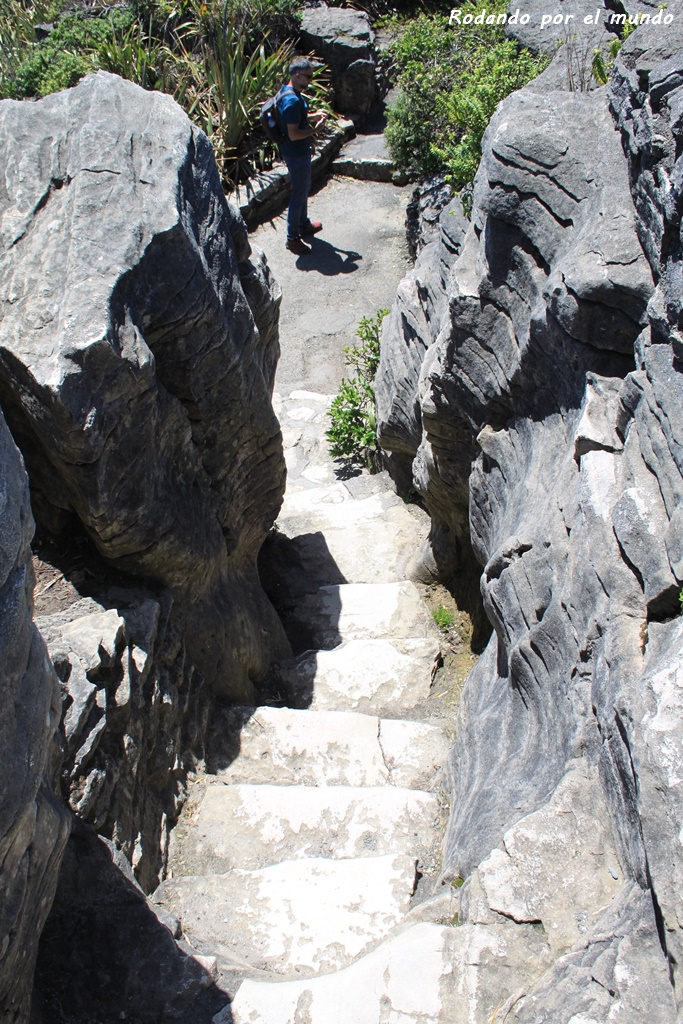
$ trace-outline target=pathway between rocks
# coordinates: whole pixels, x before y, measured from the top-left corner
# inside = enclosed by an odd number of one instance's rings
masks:
[[[445,809],[440,792],[440,771],[451,741],[430,704],[430,684],[439,646],[437,632],[419,590],[406,579],[406,564],[426,533],[427,517],[398,498],[385,474],[338,479],[324,442],[329,402],[341,376],[341,347],[352,342],[358,319],[389,303],[405,265],[400,251],[406,193],[389,185],[336,180],[313,200],[313,213],[327,223],[320,253],[325,267],[337,260],[326,247],[355,252],[357,270],[328,274],[316,267],[315,252],[296,263],[284,249],[283,219],[256,234],[283,289],[282,358],[275,401],[282,425],[289,473],[284,506],[267,553],[267,585],[276,598],[298,656],[279,667],[272,683],[272,701],[257,708],[232,708],[214,725],[206,773],[195,779],[183,817],[174,834],[169,878],[154,899],[181,921],[186,949],[204,960],[233,1001],[214,1018],[215,1024],[408,1024],[451,1020],[456,993],[450,979],[455,940],[453,890],[436,888]]]

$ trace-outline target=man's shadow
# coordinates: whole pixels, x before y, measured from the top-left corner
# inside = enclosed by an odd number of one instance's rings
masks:
[[[333,276],[352,273],[359,269],[357,263],[364,257],[356,251],[340,249],[321,238],[316,237],[307,240],[311,246],[311,252],[297,258],[296,263],[297,269],[301,271],[316,272],[325,276]]]

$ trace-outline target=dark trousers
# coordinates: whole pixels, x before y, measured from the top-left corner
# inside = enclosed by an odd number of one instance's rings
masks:
[[[283,157],[289,172],[291,184],[291,194],[288,211],[287,226],[287,241],[298,238],[309,223],[307,203],[311,182],[311,155],[307,154],[303,156],[291,157]]]

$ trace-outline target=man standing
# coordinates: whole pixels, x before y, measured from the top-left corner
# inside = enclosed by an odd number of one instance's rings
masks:
[[[310,124],[308,118],[308,105],[302,93],[313,77],[313,64],[305,58],[299,57],[293,60],[289,67],[290,81],[279,91],[277,99],[277,111],[283,138],[280,147],[282,157],[288,168],[291,184],[291,196],[288,210],[286,247],[298,256],[310,252],[310,246],[304,242],[303,237],[313,235],[322,229],[321,222],[309,220],[307,204],[311,181],[311,138],[323,128],[326,118],[324,113],[318,114]]]

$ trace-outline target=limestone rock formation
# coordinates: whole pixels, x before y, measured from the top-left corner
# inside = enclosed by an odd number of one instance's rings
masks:
[[[459,199],[445,200],[443,184],[437,183],[438,230],[434,231],[430,226],[434,187],[428,187],[422,207],[429,216],[420,218],[421,228],[414,232],[416,246],[420,246],[416,264],[400,283],[390,313],[383,325],[380,366],[375,385],[377,412],[378,437],[399,489],[405,491],[412,485],[412,462],[421,439],[421,416],[418,389],[420,371],[427,349],[436,342],[447,301],[447,284],[451,267],[460,254],[467,226]],[[434,536],[439,527],[432,519],[432,547],[438,546]],[[429,554],[425,554],[423,561],[429,561]]]
[[[260,254],[252,256],[243,222],[224,200],[210,144],[168,96],[144,91],[102,71],[74,88],[31,105],[7,100],[0,105],[3,261],[0,282],[0,393],[12,431],[26,458],[37,516],[52,530],[76,519],[106,559],[120,568],[169,588],[194,667],[222,695],[248,697],[273,658],[288,649],[280,624],[258,584],[255,556],[281,505],[285,473],[279,428],[269,400],[276,360],[279,293]]]
[[[683,26],[638,29],[622,48],[610,89],[574,95],[531,86],[503,102],[488,128],[475,187],[473,220],[430,316],[425,296],[444,279],[435,255],[411,274],[423,276],[420,291],[405,303],[412,276],[402,286],[387,330],[378,390],[382,444],[411,462],[414,479],[432,514],[432,556],[443,576],[468,570],[468,545],[482,568],[481,593],[495,634],[466,685],[449,769],[452,810],[446,839],[445,877],[461,876],[460,921],[491,926],[517,921],[516,947],[524,947],[528,923],[540,921],[553,967],[508,996],[507,1019],[533,1024],[542,1022],[676,1020],[683,933],[680,928],[681,728],[680,670],[683,630],[680,614],[683,476],[680,258],[681,178],[679,97],[683,84]]]
[[[19,716],[5,716],[1,779],[7,802],[2,869],[7,940],[1,948],[3,1007],[25,1022],[35,946],[52,898],[68,813],[53,808],[44,782],[50,739],[62,718],[64,756],[52,765],[66,803],[132,865],[138,884],[153,889],[163,871],[170,827],[182,802],[187,775],[202,756],[206,723],[217,695],[249,699],[274,660],[291,654],[284,631],[258,580],[256,556],[282,502],[285,470],[280,429],[270,401],[277,358],[280,292],[260,251],[252,252],[244,223],[224,199],[210,144],[169,98],[100,72],[75,88],[35,103],[0,103],[0,218],[3,252],[0,270],[0,394],[11,430],[27,462],[34,513],[45,530],[92,543],[117,579],[65,609],[40,617],[57,677],[30,621],[28,486],[8,476],[6,607],[2,626],[15,631],[1,683],[10,687],[2,707],[21,707]],[[99,891],[102,858],[84,859],[74,837],[43,954],[75,1015],[89,1013],[87,986],[70,982],[74,962],[104,967],[124,894],[104,906]],[[64,909],[70,906],[102,923],[80,951],[64,939],[79,927]],[[187,997],[206,983],[200,966],[187,963],[178,977]],[[174,994],[148,990],[148,1020]],[[175,977],[173,948],[162,936],[160,948]],[[125,957],[115,962],[119,978],[126,976]],[[26,779],[17,768],[21,763],[32,766]]]
[[[33,576],[30,547],[33,531],[26,473],[19,453],[0,414],[0,666],[0,778],[2,782],[0,790],[0,1018],[7,1024],[28,1020],[38,939],[54,897],[60,861],[69,831],[69,816],[53,794],[53,775],[58,752],[58,732],[61,710],[59,687],[43,641],[33,623]]]
[[[632,29],[642,20],[647,19],[647,23],[656,18],[660,29],[672,23],[673,14],[654,0],[556,0],[549,4],[544,0],[531,0],[522,7],[511,2],[508,7],[509,20],[505,28],[506,34],[534,52],[542,53],[552,58],[550,65],[533,84],[536,91],[568,90],[572,92],[584,92],[596,89],[600,84],[593,73],[593,62],[596,51],[601,51],[607,68],[611,66],[613,55],[610,47],[623,36],[625,29]]]
[[[156,885],[166,860],[169,828],[183,799],[185,776],[203,752],[203,738],[212,705],[200,674],[187,664],[187,650],[173,623],[171,600],[132,588],[111,588],[106,599],[82,598],[66,610],[36,617],[36,623],[46,641],[61,684],[62,693],[63,757],[61,765],[61,793],[77,817],[110,839],[133,867],[138,883],[148,891]]]
[[[379,95],[376,54],[374,48],[375,37],[366,12],[336,7],[331,8],[322,2],[319,6],[304,8],[301,29],[301,43],[306,49],[314,52],[331,68],[335,109],[356,121],[361,122],[368,116],[375,100]]]
[[[225,996],[216,985],[216,959],[188,954],[175,941],[180,935],[180,923],[169,915],[158,914],[135,881],[128,861],[112,842],[99,838],[91,828],[75,818],[72,835],[64,857],[55,900],[41,939],[36,972],[36,995],[33,1002],[42,1010],[42,1021],[83,1020],[95,1021],[126,1020],[141,1022],[175,1021],[179,1024],[205,1024],[225,1003]]]

